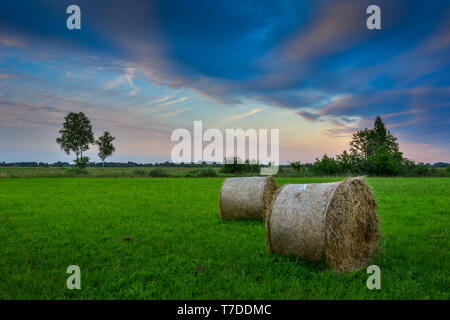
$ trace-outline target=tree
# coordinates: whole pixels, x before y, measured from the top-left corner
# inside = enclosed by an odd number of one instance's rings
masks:
[[[299,173],[300,173],[302,169],[302,165],[300,161],[294,161],[296,162],[291,162],[289,163],[291,167]]]
[[[401,155],[399,155],[399,152],[392,153],[391,154],[386,146],[382,145],[382,146],[378,147],[373,156],[371,156],[370,160],[373,165],[374,174],[375,173],[378,175],[397,175],[402,165]]]
[[[64,152],[69,155],[71,151],[75,153],[76,157],[74,161],[78,167],[83,168],[88,164],[89,158],[87,157],[83,157],[83,152],[89,150],[89,144],[94,143],[94,135],[91,123],[88,117],[82,112],[77,113],[69,112],[64,118],[63,129],[59,130],[60,136],[56,140],[56,141]]]
[[[340,173],[340,168],[339,164],[333,157],[329,157],[325,154],[326,155],[323,155],[322,159],[317,159],[316,157],[316,161],[313,165],[312,170],[318,174],[325,175],[332,175]]]
[[[111,156],[114,151],[115,151],[115,147],[113,146],[112,142],[115,138],[107,131],[105,131],[102,136],[99,137],[95,142],[98,147],[99,151],[98,155],[102,161],[102,165],[104,169],[104,161],[107,157]]]
[[[385,126],[380,116],[377,116],[374,122],[374,127],[372,130],[373,134],[374,148],[375,152],[380,146],[384,146],[387,150],[387,152],[393,155],[399,152],[399,145],[395,136],[391,134],[390,130],[386,130]]]
[[[339,162],[339,163],[341,167],[341,171],[345,173],[352,172],[356,171],[355,170],[355,157],[353,156],[345,150],[344,150],[342,154],[336,156],[336,161]]]
[[[225,159],[224,158],[224,163],[221,169],[221,172],[224,173],[240,174],[243,173],[257,173],[260,171],[261,165],[257,163],[251,162],[247,159],[246,159],[244,163],[241,159],[235,156],[236,157]]]
[[[396,174],[398,173],[403,161],[403,156],[399,149],[399,145],[395,136],[388,130],[386,128],[380,116],[377,116],[374,121],[374,127],[371,129],[363,129],[353,134],[353,138],[350,144],[350,149],[351,157],[355,167],[358,171],[379,174]]]
[[[353,134],[353,138],[350,144],[350,149],[351,153],[358,156],[363,159],[367,160],[369,157],[374,156],[377,149],[381,146],[385,146],[390,154],[393,154],[399,152],[399,145],[395,136],[393,136],[389,130],[386,130],[385,126],[380,116],[376,116],[374,123],[374,127],[371,129],[364,129],[357,132]]]

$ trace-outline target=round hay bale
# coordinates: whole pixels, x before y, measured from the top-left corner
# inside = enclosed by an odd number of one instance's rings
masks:
[[[376,203],[368,185],[361,176],[334,183],[308,184],[290,184],[280,187],[275,194],[266,218],[266,239],[269,253],[276,253],[286,255],[292,255],[311,260],[318,260],[325,256],[327,263],[333,267],[335,271],[339,272],[356,270],[363,266],[371,256],[378,248],[378,240],[381,235],[378,228],[379,222],[376,212]]]
[[[272,176],[266,177],[250,177],[228,178],[223,182],[220,194],[220,213],[222,219],[263,219],[271,201],[276,188],[275,182]]]

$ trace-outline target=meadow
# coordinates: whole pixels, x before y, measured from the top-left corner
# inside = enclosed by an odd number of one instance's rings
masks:
[[[169,177],[179,178],[182,177],[233,177],[236,173],[224,173],[219,166],[200,166],[196,167],[182,166],[173,167],[167,166],[139,167],[88,167],[83,169],[79,169],[75,167],[54,167],[50,166],[22,167],[0,167],[0,179],[3,178],[114,178]],[[313,171],[311,168],[303,168],[299,172],[288,165],[284,165],[279,167],[276,177],[303,178],[330,176],[342,176],[342,174],[328,175],[323,175]],[[416,170],[408,171],[401,175],[403,177],[450,177],[450,167],[444,168],[445,167],[432,168],[420,167]],[[241,172],[239,175],[254,176],[253,172]],[[348,175],[358,176],[362,173],[348,173]]]
[[[370,290],[365,286],[368,275],[365,269],[350,273],[338,274],[329,269],[323,261],[312,263],[295,258],[268,254],[265,242],[265,225],[263,221],[220,221],[218,199],[223,177],[209,178],[44,178],[0,179],[0,299],[450,299],[450,250],[448,238],[450,211],[450,178],[368,178],[379,206],[377,211],[382,222],[380,227],[384,237],[380,242],[380,250],[369,263],[381,267],[381,290]],[[67,267],[74,264],[81,268],[81,290],[66,289]],[[341,180],[343,178],[276,178],[277,184],[294,183],[315,183]]]
[[[152,172],[162,172],[171,177],[184,177],[188,174],[197,172],[206,169],[204,168],[174,167],[120,167],[109,167],[105,168],[93,167],[89,167],[81,170],[75,167],[0,167],[0,178],[52,178],[63,177],[72,178],[76,177],[81,178],[112,178],[149,177]],[[220,168],[209,168],[217,173],[220,171]]]

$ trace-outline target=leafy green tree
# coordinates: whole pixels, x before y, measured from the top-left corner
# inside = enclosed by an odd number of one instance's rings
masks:
[[[322,159],[316,159],[316,161],[313,165],[312,170],[318,174],[325,175],[333,175],[338,174],[341,172],[339,163],[332,157],[328,157],[325,153],[325,155],[323,155]]]
[[[107,131],[105,131],[102,136],[99,137],[95,142],[98,147],[99,153],[98,151],[98,155],[102,161],[102,166],[104,169],[104,162],[106,158],[112,155],[112,154],[115,150],[115,148],[112,142],[112,141],[116,139]]]
[[[375,173],[379,175],[394,175],[398,174],[400,169],[402,165],[402,160],[401,156],[399,152],[393,153],[389,152],[388,147],[383,145],[379,146],[375,153],[370,159],[371,163],[373,164]]]
[[[291,167],[299,173],[300,173],[302,169],[302,165],[300,161],[294,161],[296,162],[291,162],[289,163]]]
[[[260,170],[261,165],[260,164],[251,162],[247,159],[244,163],[241,159],[237,157],[232,157],[234,158],[224,159],[224,163],[220,171],[223,173],[241,174],[246,173],[258,173]]]
[[[402,166],[403,160],[403,156],[399,149],[399,145],[395,136],[388,130],[386,128],[380,116],[377,116],[374,121],[374,125],[372,129],[363,129],[353,134],[352,140],[350,143],[350,151],[353,169],[357,171],[371,173],[375,174],[390,175],[398,174]]]
[[[78,167],[83,168],[89,163],[89,158],[83,156],[83,152],[89,150],[89,144],[94,143],[94,134],[92,129],[92,125],[88,117],[83,112],[75,113],[70,111],[64,118],[63,128],[59,131],[60,135],[56,140],[56,141],[64,152],[69,155],[71,151],[75,153],[76,157],[74,161]]]
[[[343,173],[353,172],[356,171],[355,168],[356,162],[357,162],[354,156],[346,151],[345,149],[342,154],[336,156],[336,160],[339,164]]]
[[[350,151],[352,155],[360,159],[365,159],[370,153],[370,149],[369,145],[371,144],[370,139],[371,134],[371,130],[366,128],[367,129],[360,130],[355,133],[353,133],[351,142],[350,143]]]
[[[351,153],[357,156],[362,159],[366,160],[375,155],[375,153],[380,146],[385,146],[387,150],[390,154],[394,154],[399,152],[399,145],[395,136],[391,134],[391,132],[385,128],[385,126],[380,116],[376,116],[374,123],[374,127],[371,129],[364,129],[357,132],[353,134],[353,138],[350,144],[350,149]]]
[[[74,160],[75,165],[79,168],[84,170],[83,168],[87,167],[87,166],[89,163],[89,158],[85,156],[80,156],[80,157]]]
[[[372,129],[372,133],[373,147],[376,151],[380,146],[384,146],[386,149],[386,151],[392,155],[399,154],[399,145],[395,136],[391,134],[391,132],[385,128],[385,126],[379,114],[374,121],[374,128]]]

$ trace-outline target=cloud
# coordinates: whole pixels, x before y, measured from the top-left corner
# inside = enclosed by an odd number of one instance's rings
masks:
[[[152,107],[150,109],[146,110],[145,111],[146,114],[148,114],[162,111],[167,109],[173,105],[176,104],[181,103],[191,98],[185,96],[180,98],[162,103]],[[162,100],[164,101],[168,100],[166,99],[167,100]]]
[[[23,47],[24,45],[23,41],[19,38],[12,35],[8,35],[0,33],[0,44],[7,47]]]
[[[246,113],[241,114],[228,118],[228,120],[232,120],[230,121],[241,119],[252,115],[264,110],[264,108],[256,108]]]
[[[299,29],[289,36],[278,46],[259,62],[270,72],[264,80],[264,85],[278,86],[279,84],[288,85],[292,82],[296,82],[299,75],[304,76],[309,64],[321,57],[325,56],[345,50],[365,35],[365,31],[363,27],[365,19],[365,7],[363,1],[347,1],[328,2],[318,7],[314,15],[307,26]]]
[[[64,112],[64,109],[58,107],[40,104],[36,104],[32,103],[15,101],[6,99],[0,99],[0,110],[7,111],[18,110],[28,112],[43,112],[60,113]]]
[[[0,79],[10,79],[15,77],[16,76],[11,74],[5,73],[0,73]]]
[[[320,115],[320,114],[310,112],[306,111],[298,111],[295,113],[301,116],[307,120],[311,121],[315,121],[319,119]]]
[[[161,103],[170,99],[174,97],[175,96],[166,96],[164,97],[154,101],[155,104],[160,103]]]
[[[174,117],[175,116],[179,114],[189,110],[189,108],[184,108],[173,112],[160,115],[156,116],[156,117],[161,119],[162,118]]]
[[[124,69],[124,74],[119,76],[112,80],[107,82],[104,88],[104,90],[109,90],[118,86],[126,82],[131,89],[130,95],[134,95],[137,93],[138,89],[135,85],[133,81],[135,74],[136,69],[131,67],[127,67],[125,68]]]
[[[255,108],[253,109],[252,109],[248,112],[225,118],[215,124],[216,127],[221,127],[238,120],[249,117],[266,109],[262,108]]]
[[[157,106],[160,107],[171,105],[173,104],[182,102],[187,100],[188,99],[190,98],[188,97],[181,97],[181,98],[167,102],[163,103]]]
[[[382,118],[385,119],[393,118],[407,115],[411,115],[416,114],[421,112],[423,110],[407,110],[409,111],[399,112],[384,114],[382,114]]]

